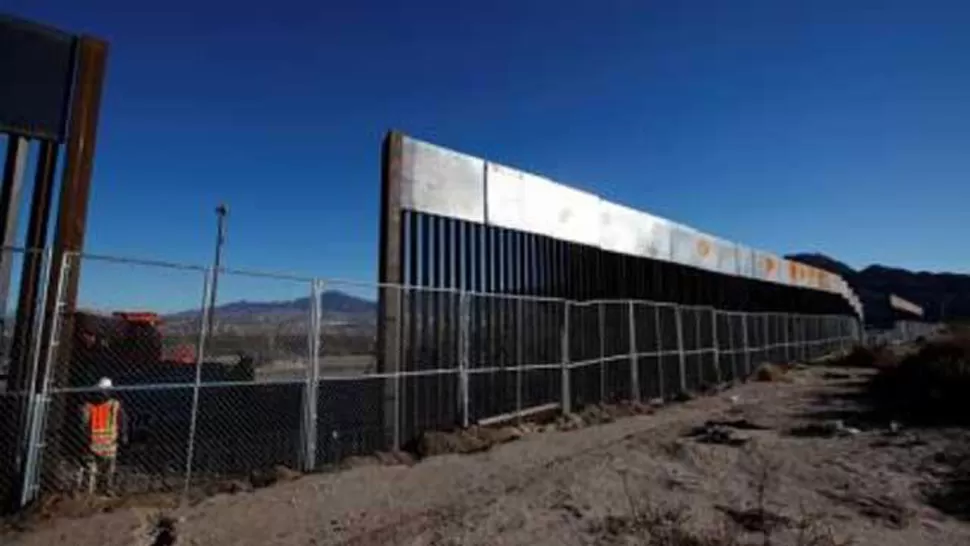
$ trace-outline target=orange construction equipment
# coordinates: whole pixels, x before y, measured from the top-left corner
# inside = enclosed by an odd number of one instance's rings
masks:
[[[139,324],[156,327],[161,323],[161,319],[157,313],[142,311],[120,311],[112,313],[114,316],[133,324]]]

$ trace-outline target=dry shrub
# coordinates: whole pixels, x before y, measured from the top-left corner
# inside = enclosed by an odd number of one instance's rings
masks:
[[[637,498],[631,488],[625,473],[620,473],[624,492],[630,513],[619,516],[608,516],[599,521],[592,522],[588,530],[601,539],[596,542],[606,544],[615,543],[630,544],[632,539],[638,544],[646,546],[740,546],[741,529],[729,524],[711,529],[700,529],[693,522],[688,508],[684,505],[672,506],[659,506],[647,498]]]
[[[756,381],[767,382],[774,382],[785,381],[789,378],[786,377],[787,371],[785,367],[779,365],[766,363],[759,366],[755,373],[755,377]]]
[[[966,424],[970,422],[970,339],[955,337],[926,342],[915,352],[903,358],[897,366],[882,368],[871,384],[873,398],[879,408],[899,418],[927,424]]]
[[[521,431],[513,427],[481,427],[475,426],[468,429],[462,429],[451,432],[437,431],[426,431],[418,438],[417,445],[413,448],[416,455],[422,458],[438,455],[451,454],[466,454],[486,451],[496,445],[506,443],[518,439],[522,435]]]
[[[873,347],[856,346],[850,353],[840,360],[835,362],[836,365],[844,367],[861,368],[875,368],[880,369],[893,367],[898,364],[898,359],[892,351],[884,345]]]

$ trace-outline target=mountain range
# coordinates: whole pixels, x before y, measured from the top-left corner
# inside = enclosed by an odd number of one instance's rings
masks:
[[[867,320],[879,321],[884,313],[888,313],[888,294],[894,294],[923,307],[925,319],[930,321],[949,320],[960,320],[970,318],[970,275],[951,273],[916,272],[882,265],[870,265],[858,271],[844,263],[825,255],[805,253],[786,256],[786,258],[819,268],[842,276],[852,287],[863,302]]]
[[[308,296],[292,300],[272,301],[238,301],[216,306],[214,312],[215,326],[219,328],[230,327],[234,332],[263,331],[268,327],[278,332],[301,331],[309,324],[308,316],[311,300]],[[340,291],[333,290],[324,292],[320,295],[321,323],[326,326],[371,327],[376,324],[377,312],[377,302],[350,295]],[[193,331],[197,328],[200,311],[194,309],[165,315],[164,322],[167,331],[173,333]]]

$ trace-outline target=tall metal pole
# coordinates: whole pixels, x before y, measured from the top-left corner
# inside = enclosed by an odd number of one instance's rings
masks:
[[[226,218],[228,214],[228,207],[224,204],[220,204],[215,211],[217,215],[217,236],[213,266],[212,286],[209,295],[209,309],[207,329],[210,335],[214,334],[214,324],[215,308],[217,300],[218,283],[222,259],[222,255],[226,237]]]

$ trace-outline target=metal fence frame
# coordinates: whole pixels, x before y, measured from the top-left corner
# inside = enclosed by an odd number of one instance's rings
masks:
[[[393,292],[403,321],[418,320],[406,312],[406,302],[435,292],[434,305],[453,305],[459,316],[453,329],[455,358],[431,369],[399,370],[389,373],[329,374],[321,362],[325,349],[320,293],[335,281],[224,269],[220,275],[243,275],[307,283],[306,375],[282,380],[211,380],[202,376],[209,344],[216,334],[207,330],[213,271],[209,268],[78,254],[66,257],[56,289],[58,313],[49,334],[39,391],[26,393],[31,410],[21,500],[24,505],[48,490],[63,490],[53,469],[68,455],[53,446],[65,443],[62,426],[50,427],[52,408],[96,389],[59,383],[55,370],[62,340],[64,279],[81,261],[92,260],[181,269],[200,273],[202,282],[194,378],[180,383],[118,384],[111,391],[119,396],[152,395],[176,392],[190,400],[186,440],[169,458],[146,472],[165,473],[163,489],[186,495],[197,485],[200,460],[221,438],[205,438],[221,422],[206,413],[217,393],[234,393],[251,405],[258,402],[261,391],[279,389],[300,393],[298,403],[274,393],[271,400],[290,400],[296,410],[274,424],[297,431],[298,439],[283,438],[284,449],[295,451],[283,459],[271,453],[246,470],[282,464],[307,472],[323,469],[345,455],[399,449],[424,430],[466,426],[501,419],[522,419],[537,409],[575,412],[585,405],[621,401],[668,400],[747,379],[761,362],[811,359],[850,349],[864,339],[855,316],[753,313],[671,303],[634,300],[575,301],[401,286],[373,286],[383,297]],[[496,303],[516,309],[509,324],[499,325],[514,340],[500,361],[480,361],[476,337],[487,327],[487,305]],[[323,424],[338,403],[355,403],[354,390],[340,391],[345,387],[362,389],[381,409],[358,407],[361,414],[377,413],[376,422],[358,424],[362,431],[347,449],[337,423],[328,428]],[[591,326],[589,317],[595,317],[598,347],[577,346],[575,332]],[[420,342],[398,335],[398,351],[423,350]],[[413,412],[413,421],[405,428],[407,412]],[[903,335],[924,330],[908,327]]]

